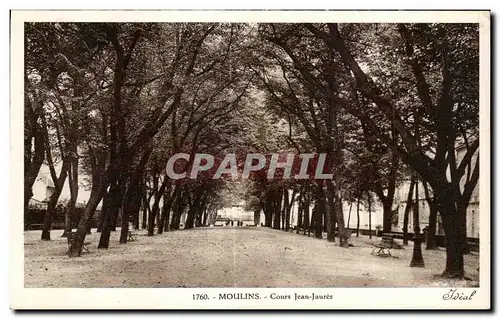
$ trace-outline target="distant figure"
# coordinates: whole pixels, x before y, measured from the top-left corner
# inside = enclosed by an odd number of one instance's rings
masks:
[[[231,223],[231,227],[234,226],[234,220],[232,220]]]

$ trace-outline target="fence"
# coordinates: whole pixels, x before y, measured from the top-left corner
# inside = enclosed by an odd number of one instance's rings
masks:
[[[46,211],[46,209],[30,207],[24,215],[24,230],[38,230],[42,229],[44,222]],[[65,207],[61,205],[56,206],[56,207],[52,222],[51,229],[64,229],[65,225]],[[76,228],[85,208],[83,207],[75,207],[75,208],[71,217],[71,224],[72,228]],[[90,221],[91,228],[97,227],[98,221],[98,211]]]

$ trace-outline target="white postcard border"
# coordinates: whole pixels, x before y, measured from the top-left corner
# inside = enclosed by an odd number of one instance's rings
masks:
[[[11,42],[10,171],[10,306],[14,309],[248,309],[486,309],[490,307],[491,275],[490,262],[491,231],[490,192],[490,12],[486,11],[175,11],[171,10],[157,11],[117,10],[85,11],[20,11],[11,11]],[[323,22],[327,21],[344,22],[413,22],[480,23],[480,150],[480,241],[480,288],[460,288],[465,295],[477,291],[471,301],[442,299],[450,288],[101,288],[24,288],[23,205],[22,195],[23,191],[23,69],[24,65],[23,42],[23,23],[31,21],[76,21],[185,22],[189,21],[206,22],[216,21],[239,22]],[[334,295],[332,300],[299,301],[293,300],[274,300],[270,298],[272,293],[293,295],[297,293],[313,293]],[[221,293],[258,293],[269,298],[257,300],[221,300],[216,297]],[[193,300],[193,294],[206,294],[210,296],[210,301]]]

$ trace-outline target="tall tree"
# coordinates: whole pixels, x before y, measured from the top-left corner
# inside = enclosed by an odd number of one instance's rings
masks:
[[[465,239],[463,228],[466,208],[479,177],[479,166],[477,162],[464,187],[460,188],[460,181],[465,174],[466,168],[473,165],[471,161],[479,146],[477,118],[478,112],[478,26],[464,24],[458,25],[382,25],[383,31],[388,36],[380,38],[380,42],[365,38],[365,43],[371,42],[377,48],[371,56],[346,42],[346,32],[341,32],[338,24],[331,24],[317,26],[307,26],[315,36],[324,41],[325,46],[337,53],[347,71],[342,73],[351,76],[353,85],[349,89],[360,94],[372,104],[356,103],[329,94],[329,97],[362,122],[382,142],[389,147],[407,165],[416,171],[432,188],[447,237],[447,261],[443,276],[464,277],[463,250]],[[390,96],[384,93],[396,91],[390,86],[405,75],[412,80],[404,82],[413,93],[410,105],[417,105],[419,115],[422,120],[422,125],[426,124],[427,142],[420,145],[412,132],[415,122],[401,116],[402,108],[397,94]],[[362,69],[360,62],[370,64],[369,60],[375,58],[376,62],[381,60],[390,61],[403,72],[389,74],[386,78],[393,80],[383,82],[367,73],[366,68]],[[394,129],[401,139],[401,143],[395,144],[386,130],[381,129],[368,110],[374,110],[393,125]],[[349,25],[344,27],[357,35],[376,34],[378,25],[361,26],[359,30],[354,29],[360,26]],[[456,158],[455,149],[460,140],[470,141],[467,153],[459,163]],[[465,84],[463,78],[472,77],[473,85]],[[391,47],[398,50],[382,51],[381,41],[386,48]],[[426,152],[431,144],[434,149],[433,155]],[[312,81],[318,89],[326,90],[316,82]],[[418,56],[415,46],[422,54]],[[428,40],[440,38],[438,42]],[[446,172],[451,171],[450,180]]]

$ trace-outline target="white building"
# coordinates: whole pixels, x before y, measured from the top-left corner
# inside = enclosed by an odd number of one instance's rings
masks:
[[[217,215],[217,221],[219,225],[222,222],[225,226],[225,221],[229,220],[238,221],[243,221],[244,225],[254,225],[254,214],[252,211],[248,211],[244,209],[244,203],[242,202],[237,205],[232,207],[226,207],[218,210]]]
[[[50,196],[55,192],[55,187],[52,179],[49,172],[45,172],[41,169],[32,187],[32,191],[33,195],[29,202],[30,207],[35,207],[45,209],[50,198]]]

